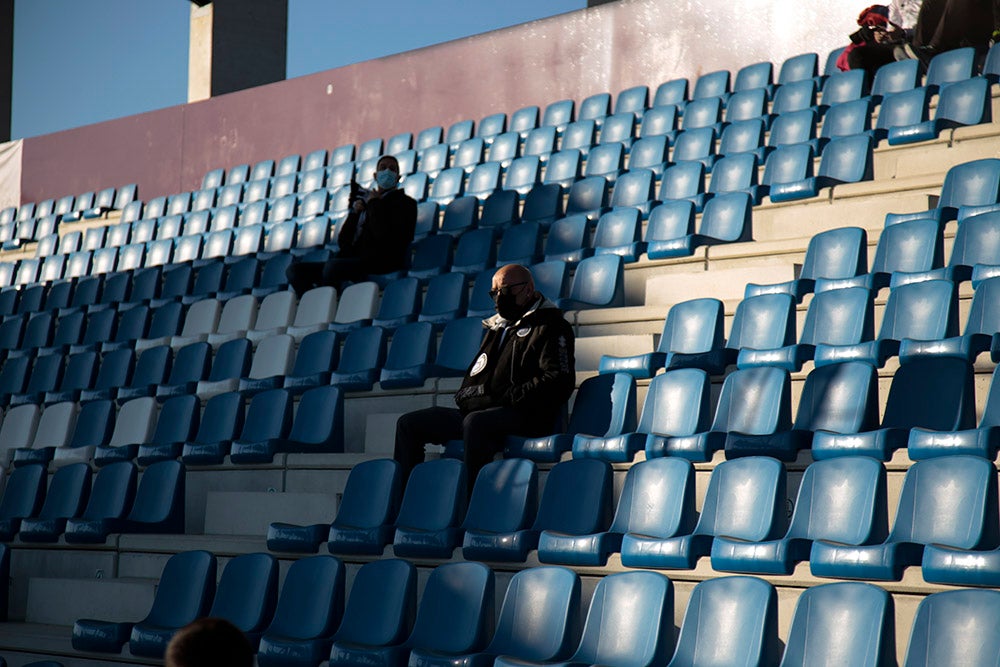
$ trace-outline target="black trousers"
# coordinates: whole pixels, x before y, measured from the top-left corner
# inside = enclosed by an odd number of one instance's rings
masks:
[[[424,460],[426,443],[443,444],[450,440],[464,439],[464,460],[467,472],[467,491],[471,495],[473,485],[480,469],[493,460],[495,454],[502,452],[507,436],[515,434],[529,436],[545,435],[546,428],[539,428],[535,421],[526,417],[523,412],[507,407],[497,407],[472,412],[464,416],[457,408],[433,407],[415,411],[402,415],[397,422],[394,457],[402,466],[404,483],[414,467]]]
[[[342,284],[349,281],[356,282],[365,280],[369,273],[365,262],[359,258],[347,257],[332,257],[324,262],[294,262],[287,267],[286,274],[290,285],[299,296],[311,289],[318,286],[332,286],[340,290]]]
[[[867,73],[867,77],[869,84],[873,81],[875,74],[880,67],[889,63],[895,62],[894,51],[898,44],[890,44],[872,43],[856,47],[848,53],[848,63],[851,69],[864,69]]]

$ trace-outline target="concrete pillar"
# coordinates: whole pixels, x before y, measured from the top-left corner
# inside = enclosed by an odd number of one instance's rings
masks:
[[[189,59],[189,102],[279,81],[285,79],[287,35],[288,0],[216,0],[209,2],[192,0],[191,13]]]
[[[0,143],[11,140],[12,103],[13,49],[14,23],[14,0],[0,0]]]

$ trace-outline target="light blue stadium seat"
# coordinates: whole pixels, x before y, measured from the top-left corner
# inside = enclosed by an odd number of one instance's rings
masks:
[[[262,667],[279,667],[317,665],[329,655],[332,637],[340,622],[343,614],[345,591],[345,566],[335,557],[322,555],[305,558],[292,563],[282,585],[273,619],[261,638],[256,662]]]
[[[765,123],[760,119],[749,119],[732,123],[723,130],[717,151],[720,156],[729,156],[744,153],[753,153],[757,158],[762,164],[766,154],[765,141]]]
[[[839,71],[828,76],[822,87],[821,102],[817,107],[818,111],[824,115],[835,105],[859,100],[866,94],[866,79],[864,70],[857,70]]]
[[[548,230],[543,251],[545,261],[551,261],[556,260],[571,263],[576,263],[593,254],[593,250],[590,246],[590,233],[592,228],[590,222],[585,215],[575,214],[561,218],[552,223]]]
[[[464,534],[462,549],[463,558],[470,560],[493,561],[524,560],[528,550],[537,544],[538,532],[532,529],[538,505],[538,477],[536,465],[530,460],[513,458],[490,462],[480,470],[476,480],[463,526]]]
[[[710,98],[715,97],[720,99],[728,96],[731,90],[731,73],[727,70],[717,70],[705,74],[701,74],[695,82],[690,99],[693,101],[705,98]]]
[[[689,98],[689,81],[685,78],[679,78],[666,81],[657,86],[652,103],[652,107],[659,107],[667,105],[679,105],[683,106]]]
[[[567,216],[574,215],[585,215],[589,221],[594,222],[608,209],[609,195],[609,188],[607,180],[598,176],[591,176],[574,182],[568,192],[565,212]]]
[[[498,616],[496,631],[491,642],[484,652],[488,656],[498,656],[499,664],[504,664],[508,661],[554,661],[568,658],[580,633],[580,580],[576,574],[565,568],[543,566],[520,571],[511,580]]]
[[[495,586],[493,572],[483,564],[459,562],[440,565],[432,571],[420,602],[412,632],[405,644],[410,648],[409,665],[416,667],[471,664],[471,656],[485,649],[494,629],[494,596]]]
[[[811,168],[811,155],[805,154],[800,157],[797,154],[795,160],[804,159],[806,175],[797,180],[788,181],[774,173],[770,179],[766,170],[764,184],[770,186],[770,198],[774,202],[787,201],[816,196],[821,188],[832,187],[838,184],[869,180],[873,179],[872,154],[872,139],[864,134],[831,140],[824,149],[817,175],[813,177],[808,173]],[[781,151],[776,150],[768,159],[768,165]],[[782,150],[798,148],[793,145]]]
[[[669,142],[666,136],[647,136],[637,140],[633,145],[629,155],[629,170],[647,169],[655,174],[658,180],[662,175],[664,170],[668,165],[668,154]]]
[[[772,585],[758,578],[737,576],[716,578],[700,582],[692,590],[678,637],[676,650],[669,666],[674,667],[699,664],[755,665],[776,663],[782,648],[777,633],[777,593]]]
[[[599,142],[601,145],[615,143],[619,145],[627,152],[635,139],[637,120],[637,115],[631,111],[625,111],[615,113],[606,117],[601,126]],[[641,114],[644,109],[640,109],[637,113]]]
[[[795,111],[788,111],[780,115],[774,120],[768,140],[766,153],[781,146],[799,144],[808,144],[813,150],[814,154],[819,155],[827,142],[817,139],[817,113],[812,107]]]
[[[705,460],[709,452],[699,450],[693,452],[690,445],[692,440],[706,440],[698,434],[705,434],[709,429],[710,407],[709,403],[711,384],[707,373],[698,368],[679,368],[654,377],[648,389],[641,418],[637,429],[640,434],[645,434],[645,449],[647,459],[671,455],[697,460]],[[682,444],[679,448],[674,446],[678,443]]]
[[[468,230],[462,234],[457,243],[451,268],[453,272],[470,275],[478,273],[492,267],[496,264],[496,238],[494,229],[490,228]]]
[[[649,106],[649,87],[644,85],[640,85],[619,91],[615,99],[614,112],[616,114],[625,112],[632,113],[637,120]]]
[[[725,431],[725,455],[730,459],[747,456],[771,456],[784,461],[794,461],[799,450],[808,444],[808,438],[801,432],[791,430],[790,381],[788,370],[774,367],[743,368],[726,378],[713,424],[708,434],[699,434],[691,440],[699,452],[706,444],[710,452],[719,433]]]
[[[483,138],[487,144],[492,144],[495,138],[506,131],[507,123],[507,117],[506,113],[501,112],[488,115],[481,119],[476,127],[475,136]]]
[[[796,340],[795,301],[791,295],[776,293],[746,298],[738,304],[732,323],[726,347],[730,362],[734,357],[740,369],[770,364],[771,361],[778,361],[776,350],[794,345]],[[794,356],[795,350],[789,350],[787,356]]]
[[[670,158],[674,163],[693,162],[698,162],[704,165],[706,171],[711,171],[717,158],[715,145],[717,133],[713,127],[689,127],[677,135]],[[700,105],[709,100],[702,100],[691,104]]]
[[[278,563],[271,555],[263,553],[250,553],[234,557],[225,567],[218,582],[215,596],[207,617],[225,619],[237,627],[246,637],[256,651],[262,633],[270,622],[276,606],[278,587]]]
[[[926,87],[918,87],[909,90],[893,93],[885,96],[880,107],[877,121],[874,129],[871,134],[877,142],[888,137],[891,130],[896,127],[903,128],[928,122],[931,91]]]
[[[974,76],[976,63],[976,50],[971,47],[965,47],[950,50],[938,54],[933,57],[927,67],[926,78],[926,85],[936,92],[940,87],[942,95],[945,89],[954,83],[968,80]]]
[[[707,198],[705,192],[705,165],[700,162],[681,162],[669,167],[664,171],[658,198],[660,201],[667,202],[671,200],[689,200],[694,204],[696,212],[701,212]]]
[[[656,572],[625,572],[606,576],[598,582],[585,622],[582,638],[576,651],[566,662],[545,664],[571,665],[584,664],[620,665],[624,667],[645,667],[665,663],[674,648],[672,623],[673,619],[674,596],[673,583],[666,577]],[[500,658],[495,664],[504,667],[523,664],[538,664]]]
[[[769,126],[772,117],[768,114],[768,95],[766,89],[759,88],[734,92],[726,102],[725,123],[716,127],[717,135],[721,136],[722,131],[730,124],[753,119],[763,120]]]
[[[998,244],[997,231],[1000,227],[1000,211],[991,211],[976,214],[961,220],[952,243],[952,250],[947,266],[935,266],[930,269],[908,274],[900,270],[893,277],[893,284],[939,278],[960,282],[972,279],[974,287],[987,278],[995,274],[1000,274],[996,266],[999,262],[997,253],[1000,249]],[[914,221],[899,222],[891,227],[896,227],[911,223]]]
[[[615,184],[610,203],[612,209],[627,207],[636,209],[644,219],[648,217],[652,208],[656,207],[660,202],[655,199],[656,174],[653,170],[635,166],[619,178]]]
[[[593,118],[587,119],[579,119],[568,124],[562,134],[561,150],[578,150],[582,157],[586,158],[592,146],[596,145],[597,141],[597,123]]]
[[[602,255],[585,258],[577,265],[567,297],[558,299],[557,304],[562,310],[572,310],[602,307],[620,307],[625,305],[624,290],[624,264],[621,257],[614,255]]]
[[[396,522],[396,529],[393,541],[393,551],[395,555],[405,557],[425,557],[450,558],[453,550],[460,543],[462,534],[461,523],[464,516],[467,498],[465,465],[460,461],[453,459],[436,459],[419,464],[410,475]]]
[[[484,162],[475,166],[466,179],[464,195],[476,197],[480,202],[501,189],[502,175],[502,168],[500,162]]]
[[[331,383],[345,391],[366,391],[371,389],[385,360],[387,343],[385,331],[379,327],[363,327],[352,331],[347,335],[336,371],[331,374]]]
[[[894,93],[906,91],[918,86],[920,61],[910,60],[903,60],[880,67],[876,73],[872,84],[871,93],[872,100],[876,103],[880,103],[884,96]]]
[[[959,454],[980,456],[991,460],[995,459],[1000,445],[1000,432],[997,428],[1000,423],[1000,382],[997,381],[998,373],[994,372],[982,416],[977,428],[938,431],[918,427],[911,429],[907,445],[909,459],[914,460]]]
[[[714,166],[708,192],[714,196],[729,193],[743,193],[748,194],[753,205],[759,204],[762,198],[768,191],[767,187],[758,185],[758,159],[753,153],[740,153],[720,159]]]
[[[528,132],[522,135],[523,142],[522,147],[522,156],[537,156],[543,164],[548,160],[550,155],[556,150],[557,141],[557,128],[552,126],[533,128]]]
[[[515,436],[508,437],[504,456],[528,458],[540,462],[557,462],[563,452],[570,451],[576,434],[585,434],[594,436],[611,437],[634,431],[635,421],[635,380],[624,373],[616,373],[589,378],[583,381],[578,389],[566,432],[534,438]]]
[[[928,459],[911,464],[904,478],[894,524],[886,540],[879,545],[853,546],[824,541],[814,543],[810,561],[811,571],[815,576],[896,581],[901,580],[905,567],[922,564],[924,580],[937,583],[995,585],[1000,578],[998,541],[997,492],[997,475],[992,463],[980,457],[958,455]]]
[[[655,106],[647,110],[643,115],[639,130],[640,137],[645,138],[660,136],[672,143],[678,134],[678,120],[680,113],[677,106],[671,105]]]
[[[944,130],[990,122],[992,117],[989,92],[990,82],[984,77],[976,77],[953,83],[942,89],[935,111],[933,120],[924,119],[904,125],[900,123],[888,130],[888,138],[890,146],[936,139]]]
[[[644,251],[645,246],[641,239],[641,213],[637,208],[629,207],[619,207],[605,213],[599,218],[594,234],[593,242],[594,254],[599,255],[611,254],[619,256],[626,262],[636,262]]]
[[[577,114],[577,120],[587,120],[592,119],[598,122],[598,126],[611,112],[611,95],[605,92],[592,94],[581,101]]]
[[[894,599],[882,589],[871,584],[854,582],[840,582],[813,586],[804,590],[797,601],[780,667],[798,667],[825,662],[832,664],[848,664],[860,667],[876,667],[895,663]]]
[[[465,173],[463,169],[455,167],[442,169],[435,177],[427,199],[435,202],[444,207],[455,198],[462,196],[465,184]]]
[[[591,150],[586,162],[586,167],[584,173],[584,177],[599,176],[603,177],[613,184],[624,171],[625,152],[622,144],[615,142],[597,145]]]
[[[745,541],[717,535],[712,546],[712,566],[716,570],[763,574],[793,574],[797,563],[808,560],[815,541],[823,540],[840,545],[864,546],[883,543],[888,533],[885,467],[878,461],[868,457],[844,457],[811,463],[803,475],[788,530],[782,538],[766,541]]]
[[[571,99],[562,99],[550,103],[545,107],[540,124],[541,127],[554,127],[560,134],[565,130],[565,126],[574,121],[576,117],[575,112],[575,101]]]
[[[782,83],[775,92],[771,112],[779,116],[784,114],[813,108],[816,103],[817,84],[812,78]]]
[[[799,277],[792,281],[770,285],[747,284],[744,296],[749,297],[767,293],[791,293],[799,303],[805,295],[812,292],[820,279],[839,280],[854,278],[865,274],[868,266],[867,257],[867,231],[859,227],[844,227],[817,233],[810,239]]]
[[[817,78],[818,74],[818,55],[814,53],[805,53],[785,59],[782,64],[778,79],[778,85],[784,85],[798,81]]]
[[[541,181],[541,161],[537,155],[527,155],[514,159],[510,164],[504,179],[503,188],[515,192],[520,196],[524,196]]]
[[[690,254],[684,241],[695,234],[695,205],[689,200],[668,200],[653,209],[650,214],[645,236],[648,259],[659,259]]]
[[[400,559],[384,559],[362,565],[355,577],[340,626],[333,638],[329,659],[330,667],[347,667],[358,664],[401,664],[407,657],[408,649],[402,645],[412,629],[416,613],[416,568],[408,562]]]
[[[73,626],[72,643],[76,650],[109,653],[119,653],[127,641],[132,655],[150,658],[162,658],[169,641],[177,630],[207,613],[215,591],[217,562],[215,556],[206,551],[189,551],[176,554],[166,562],[150,611],[144,619],[136,624],[88,619],[77,620]]]
[[[938,592],[927,596],[919,603],[913,623],[904,663],[905,667],[925,667],[942,664],[987,664],[996,660],[1000,652],[1000,645],[992,634],[982,632],[981,628],[990,624],[1000,615],[1000,595],[995,591],[969,590]]]

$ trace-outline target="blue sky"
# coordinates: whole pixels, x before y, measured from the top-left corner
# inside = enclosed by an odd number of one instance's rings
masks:
[[[12,138],[24,138],[184,103],[187,93],[188,25],[191,5],[187,0],[15,0]],[[586,7],[586,0],[506,0],[501,2],[458,0],[383,0],[377,3],[346,0],[289,0],[289,24],[287,74],[290,78],[472,35]]]

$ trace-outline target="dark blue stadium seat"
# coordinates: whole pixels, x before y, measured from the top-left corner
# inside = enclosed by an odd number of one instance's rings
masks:
[[[998,373],[994,371],[990,387],[978,428],[939,431],[918,427],[911,429],[907,443],[908,457],[913,460],[961,454],[980,456],[994,461],[1000,444],[1000,432],[996,429],[1000,422],[1000,382],[997,381]]]
[[[169,376],[155,388],[154,394],[162,401],[172,396],[195,393],[198,383],[208,377],[211,371],[212,355],[211,346],[206,342],[193,342],[178,349],[169,368]],[[146,350],[138,360],[137,365],[142,365]],[[133,385],[138,380],[139,372],[137,367],[137,371],[133,378]],[[118,400],[123,400],[121,391]],[[222,369],[220,364],[220,373]]]
[[[922,564],[924,580],[940,583],[994,585],[1000,580],[998,557],[997,475],[992,463],[980,457],[948,456],[914,462],[906,472],[892,529],[883,543],[857,546],[821,540],[814,543],[810,559],[810,570],[815,576],[860,579],[899,581],[906,567]]]
[[[475,274],[494,266],[496,262],[496,235],[493,228],[471,230],[462,234],[457,243],[451,269],[454,272],[465,274]]]
[[[461,523],[464,516],[467,497],[465,465],[456,459],[438,459],[419,464],[410,475],[396,522],[396,529],[393,541],[393,554],[404,557],[425,557],[450,558],[454,548],[460,544],[462,532]]]
[[[348,667],[358,664],[400,664],[407,659],[408,649],[402,644],[412,630],[416,612],[416,591],[417,571],[411,563],[398,559],[384,559],[365,564],[358,571],[354,579],[341,624],[333,638],[329,662],[330,667]]]
[[[639,209],[631,207],[619,207],[605,213],[599,219],[594,233],[593,244],[594,253],[598,255],[613,254],[622,257],[625,262],[636,262],[644,251],[645,245],[641,240],[641,213]],[[650,182],[649,189],[653,187]]]
[[[248,421],[243,434],[232,443],[231,461],[235,463],[269,463],[276,453],[293,453],[304,452],[311,453],[344,451],[343,430],[344,413],[342,393],[337,387],[314,387],[302,394],[290,428],[284,426],[279,430],[276,423],[272,428],[270,437],[265,430],[262,436],[255,432],[248,435],[246,432],[255,409],[254,401],[250,402]],[[270,407],[286,396],[291,400],[291,394],[285,389],[275,389],[282,394],[261,397],[262,407]]]
[[[542,241],[541,226],[536,222],[514,225],[504,230],[497,252],[496,262],[498,266],[512,263],[526,265],[534,263],[542,257]],[[490,280],[493,272],[489,272]]]
[[[118,389],[116,399],[121,402],[143,396],[155,395],[158,386],[167,381],[172,369],[173,351],[168,345],[160,345],[143,350],[136,361],[135,368],[129,384],[123,385]]]
[[[813,586],[804,590],[797,601],[780,667],[799,667],[828,661],[832,664],[846,664],[873,667],[895,663],[894,599],[880,588],[866,583],[840,582]]]
[[[144,619],[136,624],[88,619],[77,620],[73,626],[72,645],[76,650],[109,653],[118,653],[127,641],[132,655],[150,658],[161,658],[169,641],[177,630],[207,613],[215,591],[217,562],[215,556],[206,551],[189,551],[173,555],[164,567],[150,611]]]
[[[480,319],[476,317],[467,317],[454,319],[446,323],[442,332],[435,360],[430,370],[433,375],[440,377],[456,377],[464,375],[472,363],[478,351],[485,330]]]
[[[260,637],[272,618],[276,605],[278,590],[278,563],[270,554],[252,553],[237,556],[231,559],[224,568],[218,583],[214,600],[208,614],[209,618],[221,618],[230,622],[245,634],[254,649],[258,646]]]
[[[842,545],[870,545],[883,543],[888,533],[885,467],[878,461],[868,457],[843,457],[812,463],[805,471],[800,485],[788,531],[779,539],[768,541],[744,541],[717,535],[712,546],[712,565],[716,570],[764,574],[792,574],[797,563],[808,559],[815,540],[823,540]]]
[[[465,178],[465,173],[463,169],[458,167],[443,169],[435,177],[429,193],[427,199],[435,202],[444,207],[454,199],[461,196],[464,192]]]
[[[462,549],[463,558],[470,560],[495,561],[516,560],[537,542],[537,531],[530,530],[534,522],[538,504],[537,469],[534,463],[528,460],[514,458],[491,462],[481,469],[476,479],[463,525],[464,535]]]
[[[598,176],[592,176],[576,181],[570,186],[567,197],[565,213],[567,216],[576,215],[585,215],[589,221],[594,222],[608,209],[609,197],[609,188],[607,180]]]
[[[590,239],[591,225],[586,216],[577,214],[567,216],[553,222],[548,231],[543,249],[545,261],[561,261],[569,263],[576,263],[593,254],[593,250],[590,246]]]
[[[37,516],[43,505],[46,493],[46,469],[44,465],[35,464],[20,466],[10,473],[0,501],[0,541],[10,542],[19,529],[23,519]],[[82,484],[82,470],[75,469],[63,477],[68,484],[78,480]]]
[[[363,327],[350,332],[345,340],[337,369],[331,375],[330,383],[346,391],[368,391],[378,378],[380,370],[385,361],[387,344],[385,331],[378,327]]]
[[[805,294],[812,293],[819,279],[836,280],[848,279],[865,274],[868,266],[867,257],[867,231],[859,227],[844,227],[817,233],[810,239],[799,277],[792,281],[771,285],[747,284],[744,296],[749,297],[767,293],[791,293],[800,303]]]
[[[556,220],[562,217],[564,213],[563,202],[563,188],[556,184],[537,184],[530,189],[525,196],[521,216],[523,222],[535,222],[546,228]]]
[[[147,466],[158,461],[175,459],[180,456],[183,444],[192,440],[198,431],[200,420],[200,402],[195,394],[185,394],[172,397],[163,402],[158,415],[155,429],[148,441],[139,443],[135,458],[140,465]]]
[[[918,606],[913,622],[904,664],[908,667],[930,667],[934,665],[957,664],[988,664],[1000,657],[1000,641],[991,633],[981,631],[1000,617],[1000,595],[997,591],[975,590],[955,590],[930,594],[923,598]]]
[[[312,556],[292,563],[282,585],[273,619],[260,640],[257,662],[261,667],[282,667],[294,665],[317,665],[329,655],[332,637],[342,618],[345,593],[345,566],[333,556]]]
[[[477,198],[472,196],[463,196],[453,199],[444,209],[443,217],[438,232],[455,236],[459,236],[476,226],[479,215],[479,202]]]
[[[519,200],[518,193],[513,190],[497,190],[489,195],[483,202],[478,225],[482,228],[491,228],[506,227],[519,221]]]
[[[219,464],[229,451],[232,442],[244,429],[245,402],[243,396],[237,392],[227,392],[213,396],[206,401],[197,432],[193,439],[185,442],[181,450],[182,460],[200,465]],[[281,414],[286,406],[277,406]]]
[[[238,458],[230,460],[234,463],[269,461],[275,451],[280,451],[288,436],[292,420],[292,396],[281,388],[258,393],[250,400],[243,423],[238,435],[229,436],[228,430],[224,430],[218,440],[205,440],[201,428],[195,442],[185,443],[182,452],[182,460],[189,465],[220,465],[231,449]],[[202,424],[206,424],[207,418],[203,417]],[[216,396],[228,396],[231,394],[219,394]]]
[[[541,182],[541,160],[539,155],[526,155],[513,160],[507,169],[503,185],[504,191],[513,191],[520,197],[524,197],[532,188]]]
[[[781,644],[777,634],[778,612],[777,592],[771,584],[756,577],[717,577],[702,581],[695,586],[691,593],[677,640],[677,646],[670,667],[700,664],[706,657],[718,664],[775,664],[781,652]]]
[[[289,373],[285,376],[283,387],[294,392],[300,392],[311,387],[324,385],[329,383],[331,373],[338,363],[340,347],[337,333],[330,331],[315,331],[302,338],[297,351],[294,365]]]
[[[23,542],[55,542],[62,533],[72,524],[78,522],[82,524],[104,520],[114,520],[122,518],[132,505],[136,487],[136,467],[130,461],[107,466],[99,470],[93,482],[89,496],[86,500],[86,506],[78,520],[68,517],[58,517],[44,520],[40,518],[22,520],[20,537]],[[67,542],[77,541],[70,530],[67,534]]]
[[[446,234],[427,236],[413,244],[413,257],[408,274],[421,280],[425,281],[433,276],[447,272],[452,263],[453,245],[453,238]]]
[[[408,664],[418,667],[445,664],[466,664],[465,655],[477,653],[485,649],[493,633],[494,623],[494,599],[495,585],[493,572],[481,563],[460,562],[443,564],[432,571],[425,587],[417,613],[412,632],[405,644],[411,649]]]
[[[821,102],[817,107],[820,113],[825,115],[832,106],[861,99],[866,91],[866,79],[864,70],[856,69],[845,71],[838,71],[827,78],[822,87]]]
[[[539,437],[508,436],[504,456],[530,459],[539,462],[557,462],[563,452],[570,451],[574,443],[574,438],[578,433],[591,436],[612,437],[635,431],[635,379],[624,373],[616,373],[587,378],[581,383],[576,395],[566,432]],[[626,441],[619,443],[622,450],[618,455],[625,456]],[[628,456],[634,455],[632,450]]]

